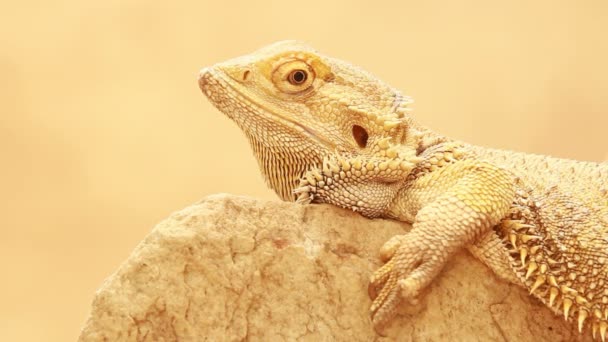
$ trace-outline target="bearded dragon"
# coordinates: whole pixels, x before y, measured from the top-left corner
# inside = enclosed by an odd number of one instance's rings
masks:
[[[199,87],[212,103],[240,127],[250,142],[265,180],[282,200],[304,203],[327,203],[352,210],[370,218],[387,218],[411,223],[413,228],[408,233],[394,237],[385,244],[380,253],[385,264],[370,277],[369,291],[372,301],[370,312],[372,324],[379,332],[389,322],[401,302],[414,302],[423,289],[428,286],[457,251],[465,247],[504,280],[520,285],[555,312],[576,323],[580,332],[587,328],[604,341],[608,327],[608,163],[585,162],[479,147],[446,137],[418,124],[410,114],[411,99],[363,70],[346,62],[320,54],[309,46],[295,41],[282,41],[250,54],[202,69],[199,76]]]

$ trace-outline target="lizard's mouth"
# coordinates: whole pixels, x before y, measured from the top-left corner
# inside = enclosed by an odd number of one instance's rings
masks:
[[[276,108],[270,103],[265,103],[256,99],[256,95],[246,87],[239,84],[218,68],[211,67],[200,70],[198,81],[200,89],[217,108],[234,121],[243,129],[247,131],[251,129],[250,125],[256,126],[255,122],[265,119],[275,124],[278,123],[290,129],[296,133],[304,136],[318,144],[323,145],[330,150],[335,149],[335,145],[323,138],[312,129],[304,126],[297,122],[280,114],[280,110]]]

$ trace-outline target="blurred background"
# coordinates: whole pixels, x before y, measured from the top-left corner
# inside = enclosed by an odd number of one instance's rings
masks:
[[[607,157],[608,105],[608,1],[592,1],[373,1],[204,1],[178,2],[131,0],[83,1],[71,0],[4,2],[0,16],[0,147],[0,218],[0,341],[74,341],[87,315],[94,292],[159,220],[211,193],[226,192],[269,199],[275,196],[264,184],[244,136],[235,125],[213,108],[198,90],[196,79],[199,68],[252,51],[276,40],[293,39],[304,40],[323,52],[360,65],[416,99],[414,115],[419,121],[447,135],[483,145],[586,160],[600,160]]]

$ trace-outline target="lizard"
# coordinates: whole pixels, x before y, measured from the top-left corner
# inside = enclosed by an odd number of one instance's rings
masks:
[[[368,292],[372,300],[370,315],[373,326],[380,335],[402,303],[415,303],[421,292],[437,277],[444,266],[458,250],[467,249],[502,279],[525,288],[555,313],[577,324],[579,332],[588,329],[605,341],[608,327],[608,163],[578,161],[477,146],[444,136],[418,123],[411,114],[412,99],[362,69],[344,61],[323,55],[308,45],[297,41],[280,41],[249,54],[201,69],[198,79],[199,87],[215,107],[236,123],[248,138],[266,183],[282,200],[303,203],[326,203],[355,211],[368,218],[384,218],[411,223],[412,230],[392,238],[379,250],[383,265],[370,276]]]

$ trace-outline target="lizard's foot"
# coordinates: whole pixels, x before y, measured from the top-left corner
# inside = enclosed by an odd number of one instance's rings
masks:
[[[389,240],[381,249],[381,256],[383,260],[387,261],[385,265],[376,271],[371,277],[368,292],[373,301],[370,311],[373,324],[377,332],[381,334],[382,328],[395,314],[399,305],[404,301],[416,305],[418,295],[434,278],[444,265],[444,259],[434,251],[427,241],[423,240],[411,233],[404,235],[396,236]]]

